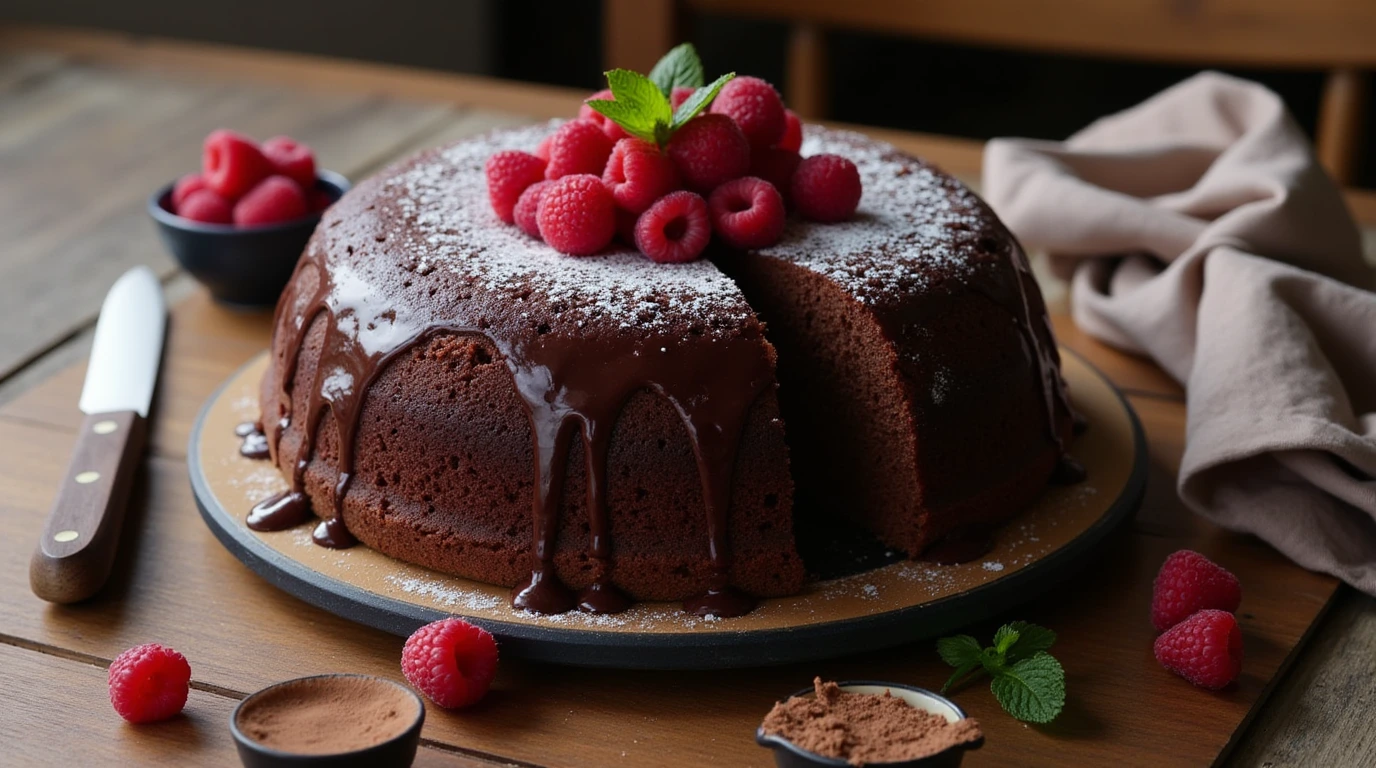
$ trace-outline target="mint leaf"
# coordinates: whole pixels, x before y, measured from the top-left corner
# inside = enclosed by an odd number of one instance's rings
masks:
[[[993,642],[996,653],[1001,657],[1005,657],[1008,650],[1019,638],[1019,632],[1008,625],[1003,625],[996,632],[994,636]]]
[[[675,87],[701,88],[704,82],[704,71],[699,57],[692,43],[684,43],[672,49],[659,60],[649,74],[649,78],[667,99]]]
[[[590,107],[611,119],[634,136],[662,145],[667,141],[672,130],[673,112],[668,99],[655,84],[643,75],[628,70],[616,69],[605,73],[615,101],[591,100],[587,102]],[[608,107],[608,103],[616,103],[618,107]]]
[[[1006,650],[1006,658],[1009,663],[1015,663],[1025,658],[1029,658],[1037,653],[1047,651],[1055,643],[1057,636],[1054,631],[1028,622],[1018,621],[1007,625],[1012,630],[1016,632],[1018,636],[1016,641]]]
[[[971,674],[973,672],[984,673],[982,662],[977,658],[962,665],[958,666],[956,670],[941,688],[940,692],[944,694],[950,689],[960,683],[967,681],[967,675],[972,679],[976,676]]]
[[[1001,671],[991,682],[991,690],[1005,711],[1017,719],[1037,723],[1049,723],[1063,710],[1065,699],[1065,687],[1064,672],[1058,661],[1046,652],[1039,652]]]
[[[960,635],[953,637],[942,638],[937,641],[937,651],[944,662],[953,667],[960,667],[970,664],[980,664],[982,648],[974,637],[967,635]]]
[[[709,85],[698,88],[689,98],[685,100],[673,114],[672,119],[672,130],[680,127],[708,106],[725,84],[735,77],[735,73],[729,73],[718,78]]]
[[[631,135],[651,142],[655,141],[655,122],[641,113],[626,105],[614,100],[589,100],[584,102],[591,108],[619,125]]]

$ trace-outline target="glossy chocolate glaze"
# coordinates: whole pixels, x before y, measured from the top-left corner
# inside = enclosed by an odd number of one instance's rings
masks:
[[[265,460],[270,458],[270,451],[266,436],[260,422],[245,422],[236,426],[235,435],[243,439],[239,451],[242,456],[255,460]]]
[[[339,440],[339,472],[332,505],[312,537],[320,545],[340,548],[355,543],[340,514],[352,480],[356,432],[372,383],[390,361],[437,334],[480,335],[499,353],[525,406],[534,442],[533,556],[530,579],[513,590],[513,606],[541,613],[558,613],[576,608],[613,613],[629,603],[610,582],[608,560],[612,550],[606,505],[606,458],[614,424],[628,397],[645,388],[664,396],[680,414],[694,450],[704,498],[711,574],[709,592],[701,598],[717,616],[739,615],[753,604],[730,587],[729,503],[737,446],[748,412],[762,392],[774,385],[772,353],[756,321],[728,334],[631,332],[584,334],[575,326],[534,327],[520,316],[470,294],[471,301],[377,300],[372,276],[354,259],[331,260],[336,250],[321,246],[319,234],[297,268],[316,272],[313,282],[296,277],[280,301],[279,314],[301,317],[296,323],[278,323],[274,348],[285,350],[283,383],[292,382],[306,335],[318,316],[324,316],[324,341],[304,413],[286,413],[267,436],[276,453],[284,430],[297,418],[306,422],[287,496],[262,503],[252,516],[259,526],[293,518],[322,420],[329,414]],[[564,470],[573,439],[581,439],[586,459],[591,558],[596,564],[594,587],[575,597],[554,575],[553,561]],[[297,293],[303,282],[316,285],[308,295]],[[379,232],[378,243],[390,235]]]

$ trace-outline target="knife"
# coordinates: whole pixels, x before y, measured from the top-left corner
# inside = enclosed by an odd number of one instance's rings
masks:
[[[119,277],[106,296],[96,325],[92,351],[79,405],[85,416],[70,464],[30,564],[30,588],[39,597],[55,603],[73,603],[94,595],[105,583],[111,571],[133,477],[141,461],[146,437],[146,422],[160,362],[166,319],[165,303],[158,277],[147,267],[135,267]]]

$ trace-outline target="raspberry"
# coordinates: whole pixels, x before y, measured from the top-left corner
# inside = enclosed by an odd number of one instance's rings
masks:
[[[1241,589],[1238,579],[1231,573],[1199,553],[1188,550],[1180,550],[1167,557],[1154,582],[1152,606],[1152,623],[1158,631],[1166,630],[1201,609],[1217,609],[1229,612],[1236,612],[1241,600]]]
[[[752,150],[750,175],[763,179],[776,187],[782,197],[790,190],[792,176],[801,160],[798,152],[776,147],[759,150]]]
[[[594,109],[586,102],[593,100],[615,101],[614,96],[610,89],[603,89],[591,95],[581,103],[578,112],[578,119],[592,122],[600,126],[609,119]]]
[[[130,723],[144,723],[168,719],[181,712],[187,700],[191,675],[190,666],[183,655],[174,650],[155,643],[134,646],[119,654],[109,666],[108,681],[111,703],[118,714]]]
[[[591,255],[605,248],[615,234],[615,202],[599,177],[589,174],[578,174],[560,178],[543,191],[537,214],[538,229],[546,242],[560,252],[571,255]]]
[[[1161,665],[1197,686],[1212,689],[1221,689],[1236,679],[1240,673],[1243,653],[1241,632],[1233,615],[1227,611],[1207,609],[1195,613],[1157,638],[1153,648],[1155,657]]]
[[[233,207],[233,222],[239,226],[255,226],[289,221],[305,216],[308,212],[308,204],[305,194],[299,185],[285,176],[274,175],[266,178],[242,197]]]
[[[183,202],[188,196],[197,191],[208,189],[204,176],[198,173],[191,173],[180,177],[175,183],[171,193],[170,200],[173,212],[178,212]]]
[[[233,222],[233,208],[229,202],[209,188],[196,191],[186,197],[176,211],[177,215],[187,219],[206,223],[229,224]]]
[[[790,201],[807,218],[820,222],[838,222],[847,219],[855,212],[862,193],[862,187],[857,168],[850,160],[837,155],[822,154],[804,158],[799,164],[793,175],[790,186]]]
[[[627,138],[617,142],[608,161],[602,179],[620,208],[635,214],[643,213],[657,199],[680,186],[678,173],[672,161],[653,144],[636,138]]]
[[[486,694],[496,673],[498,654],[496,642],[489,632],[457,618],[450,618],[425,625],[412,634],[405,643],[402,654],[402,671],[408,681],[436,704],[445,708],[459,708],[474,704]]]
[[[784,229],[786,214],[782,198],[775,187],[765,180],[754,177],[745,177],[722,184],[713,191],[708,201],[713,229],[727,244],[740,249],[762,248],[777,243]]]
[[[543,160],[548,161],[549,157],[549,149],[553,137],[551,135],[543,139],[537,146],[534,153],[536,156]]]
[[[786,126],[782,137],[776,145],[779,149],[790,150],[796,153],[800,151],[802,142],[802,125],[799,116],[791,110],[785,110]]]
[[[203,145],[202,170],[208,187],[227,199],[236,200],[272,172],[271,164],[256,144],[247,137],[226,129],[219,129],[208,135]]]
[[[750,145],[736,123],[728,116],[708,113],[694,118],[677,130],[669,141],[667,151],[687,185],[693,190],[707,193],[722,183],[746,174],[750,164]]]
[[[697,89],[686,86],[677,86],[672,89],[670,99],[672,109],[677,110]]]
[[[495,213],[505,224],[513,223],[513,209],[522,192],[531,185],[545,178],[546,162],[535,155],[515,150],[496,152],[489,158],[485,167],[490,202]]]
[[[286,176],[296,182],[304,189],[314,189],[316,181],[316,164],[313,152],[309,146],[298,142],[286,136],[277,136],[262,142],[261,150],[273,167],[273,173]]]
[[[539,206],[545,190],[554,182],[546,181],[539,181],[527,187],[521,194],[517,201],[513,210],[514,221],[519,228],[530,236],[541,239],[537,218]]]
[[[575,120],[560,126],[550,138],[549,160],[544,177],[551,180],[574,174],[586,174],[601,175],[611,154],[613,143],[603,132],[599,125],[589,121]]]
[[[759,78],[745,76],[734,78],[723,87],[711,105],[711,112],[728,116],[735,121],[748,140],[752,148],[764,148],[773,146],[784,137],[786,125],[785,110],[782,99],[772,85]]]
[[[642,253],[656,263],[681,263],[695,260],[708,245],[711,237],[711,228],[707,206],[699,195],[686,191],[677,191],[664,196],[639,216],[635,228],[635,244]]]

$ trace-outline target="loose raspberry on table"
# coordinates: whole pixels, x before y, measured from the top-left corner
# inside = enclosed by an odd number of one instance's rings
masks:
[[[250,190],[233,207],[233,222],[239,226],[258,226],[289,221],[303,217],[309,212],[309,206],[305,193],[299,185],[285,176],[275,175],[266,178]]]
[[[170,201],[173,212],[177,212],[185,199],[194,192],[209,188],[203,175],[199,173],[189,173],[181,177],[174,183],[170,197]]]
[[[551,135],[544,138],[537,146],[534,152],[536,156],[543,160],[548,161],[549,157],[549,148],[553,138],[553,136]]]
[[[676,86],[671,91],[670,99],[671,107],[676,111],[697,89],[686,86]]]
[[[790,185],[790,201],[802,215],[815,221],[827,223],[843,221],[855,213],[862,194],[862,186],[858,171],[853,162],[841,156],[832,154],[821,154],[803,158],[794,173]]]
[[[298,142],[286,136],[277,136],[264,141],[261,148],[264,155],[272,165],[273,173],[286,176],[306,190],[314,189],[316,182],[316,161],[312,150],[308,145]]]
[[[168,719],[182,711],[188,698],[191,669],[185,657],[173,649],[154,643],[133,647],[119,654],[109,666],[108,683],[111,702],[118,715],[132,723],[144,723]]]
[[[678,129],[669,141],[667,151],[687,186],[692,190],[707,193],[722,183],[746,174],[750,166],[750,144],[733,119],[725,115],[707,113],[697,116]]]
[[[802,142],[802,124],[798,115],[791,110],[785,110],[786,127],[783,136],[776,145],[779,149],[790,150],[796,153],[800,151]]]
[[[531,185],[545,178],[546,162],[535,155],[515,150],[496,152],[488,160],[485,166],[489,200],[495,213],[505,223],[513,223],[513,209],[522,192]]]
[[[219,129],[209,134],[203,143],[202,162],[202,171],[208,186],[223,197],[230,200],[236,200],[272,172],[272,166],[257,144],[247,137],[226,129]]]
[[[763,179],[773,185],[785,199],[786,204],[793,174],[802,158],[797,152],[776,147],[759,150],[752,150],[750,175]]]
[[[636,214],[643,213],[655,200],[680,187],[679,175],[673,161],[654,144],[637,138],[627,138],[617,142],[609,159],[602,177],[604,183],[620,208]]]
[[[1154,645],[1154,655],[1162,666],[1198,686],[1211,689],[1221,689],[1235,680],[1240,673],[1243,655],[1241,631],[1233,614],[1222,610],[1206,609],[1195,613],[1157,638]]]
[[[712,232],[707,205],[701,196],[688,191],[679,190],[671,193],[657,201],[638,218],[635,228],[635,245],[650,260],[660,263],[677,263],[688,262],[698,258],[710,241]]]
[[[233,207],[230,202],[213,191],[207,188],[191,192],[176,210],[176,214],[184,218],[205,223],[224,224],[233,223]]]
[[[543,198],[543,193],[553,182],[541,180],[531,185],[522,192],[513,210],[514,223],[523,231],[530,236],[541,239],[537,217],[540,203]]]
[[[1236,576],[1198,552],[1181,549],[1167,557],[1160,569],[1154,583],[1152,605],[1152,624],[1159,631],[1168,629],[1199,610],[1216,609],[1232,612],[1236,611],[1241,601],[1241,588]]]
[[[445,708],[466,707],[479,701],[488,691],[496,672],[499,652],[495,640],[489,632],[456,617],[426,624],[410,636],[404,645],[402,656],[402,670],[406,679],[436,704]]]
[[[613,142],[605,134],[599,125],[589,121],[575,120],[566,123],[559,127],[550,138],[548,163],[544,176],[551,180],[574,174],[586,174],[601,175],[613,148]]]
[[[753,148],[764,148],[776,145],[784,137],[786,126],[786,116],[782,99],[772,85],[760,78],[744,76],[734,78],[723,87],[712,103],[710,112],[731,117],[737,124]]]
[[[777,243],[784,229],[786,216],[783,200],[776,188],[765,180],[754,177],[743,177],[718,186],[712,193],[708,201],[713,229],[727,244],[740,249],[762,248]]]
[[[591,174],[579,174],[561,177],[545,189],[538,207],[537,218],[538,229],[545,242],[562,253],[579,256],[597,253],[609,244],[615,233],[615,201],[599,177]]]

